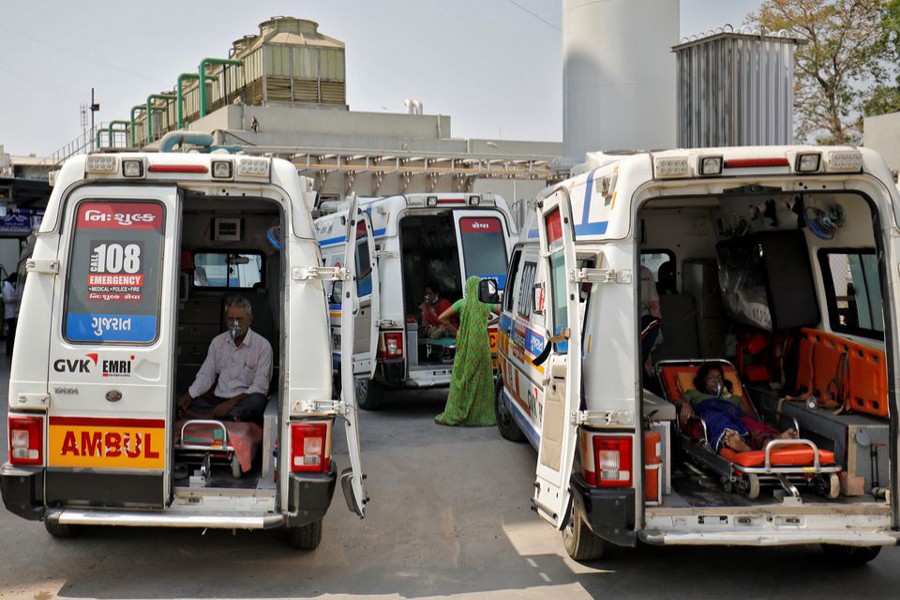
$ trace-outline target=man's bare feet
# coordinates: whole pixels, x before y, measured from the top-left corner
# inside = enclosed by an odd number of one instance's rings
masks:
[[[799,434],[797,430],[793,428],[790,428],[781,433],[778,437],[780,439],[795,439],[799,438]]]
[[[729,430],[725,433],[723,442],[724,446],[736,452],[743,452],[750,451],[751,448],[742,437],[742,436],[735,431]]]

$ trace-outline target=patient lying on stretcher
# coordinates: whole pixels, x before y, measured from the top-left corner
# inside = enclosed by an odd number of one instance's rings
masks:
[[[706,363],[700,367],[694,380],[695,389],[688,390],[684,393],[683,400],[678,407],[681,420],[684,424],[695,414],[703,419],[706,424],[710,443],[719,453],[724,447],[739,452],[762,449],[771,439],[796,439],[799,433],[793,428],[780,432],[746,412],[741,398],[731,393],[731,383],[725,380],[722,368],[714,363]]]

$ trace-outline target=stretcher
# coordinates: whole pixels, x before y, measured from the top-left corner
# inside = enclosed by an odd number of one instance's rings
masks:
[[[232,475],[236,478],[240,478],[242,474],[250,470],[262,440],[262,430],[257,424],[244,422],[225,422],[208,419],[190,419],[176,423],[174,447],[180,458],[187,460],[193,459],[200,464],[199,476],[205,480],[210,474],[213,463],[224,463],[230,466]]]
[[[762,485],[782,487],[786,498],[800,502],[798,486],[809,487],[829,499],[835,499],[840,494],[839,469],[832,452],[820,449],[812,441],[805,439],[771,439],[763,449],[739,452],[723,447],[718,453],[710,442],[705,423],[699,417],[686,424],[679,418],[675,421],[682,450],[695,462],[717,473],[722,479],[725,491],[743,493],[750,499],[758,499]],[[683,361],[657,362],[656,370],[664,396],[669,402],[680,403],[685,392],[694,387],[693,379],[702,364],[713,362],[721,369],[726,380],[731,383],[731,393],[739,396],[746,412],[755,418],[759,417],[732,364],[725,360]],[[802,435],[795,420],[795,429]]]

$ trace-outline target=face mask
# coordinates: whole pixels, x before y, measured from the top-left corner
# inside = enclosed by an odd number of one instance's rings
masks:
[[[423,299],[429,304],[436,304],[438,301],[438,297],[436,294],[431,296],[427,295]]]
[[[235,320],[229,324],[229,332],[231,336],[232,340],[234,340],[247,332],[242,328],[239,322]]]

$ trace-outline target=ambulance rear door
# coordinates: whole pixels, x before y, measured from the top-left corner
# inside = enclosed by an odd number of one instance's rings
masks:
[[[469,276],[477,276],[483,279],[490,278],[497,280],[499,291],[505,289],[509,247],[507,225],[499,212],[480,210],[454,210],[453,214],[457,237],[458,248],[460,259],[460,271],[463,275],[463,289]]]
[[[366,496],[361,461],[356,393],[356,379],[372,379],[376,362],[375,355],[377,348],[377,321],[379,313],[379,284],[372,226],[368,214],[358,209],[356,195],[351,198],[347,215],[346,248],[344,266],[350,276],[343,282],[341,298],[341,398],[346,408],[345,419],[345,430],[351,467],[341,473],[342,490],[351,509],[361,517],[365,515]]]
[[[75,191],[66,201],[62,226],[59,275],[56,279],[51,325],[47,451],[46,504],[52,506],[163,508],[170,493],[167,469],[171,464],[170,446],[173,405],[174,316],[176,311],[180,199],[175,186],[134,187],[118,186],[88,186]]]
[[[553,346],[545,365],[545,396],[540,423],[540,440],[533,503],[540,515],[559,529],[565,526],[570,496],[569,485],[576,445],[577,428],[574,416],[579,407],[581,376],[581,325],[579,315],[579,298],[580,288],[575,277],[576,259],[574,244],[574,226],[567,192],[562,188],[538,205],[541,260],[545,262],[547,277],[545,299],[547,322],[552,334],[548,342]]]

